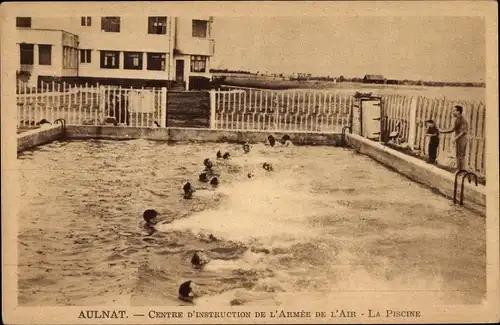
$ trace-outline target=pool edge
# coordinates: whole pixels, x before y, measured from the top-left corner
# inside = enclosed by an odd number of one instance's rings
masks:
[[[352,134],[346,134],[348,146],[352,147],[360,153],[370,157],[379,163],[405,176],[415,182],[424,185],[429,188],[450,199],[453,199],[454,187],[454,174],[427,163],[414,157],[399,152],[376,142],[368,140],[358,135]],[[469,184],[465,181],[464,186],[464,207],[482,215],[486,215],[486,201],[485,188],[481,185]],[[459,182],[457,188],[457,201],[460,197],[461,177],[459,177]]]
[[[58,124],[59,125],[52,125],[24,132],[17,135],[17,153],[48,143],[63,137],[64,133],[64,129],[62,125]]]

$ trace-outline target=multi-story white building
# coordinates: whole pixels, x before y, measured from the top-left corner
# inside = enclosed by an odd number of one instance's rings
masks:
[[[119,84],[131,86],[180,86],[190,90],[190,81],[197,77],[211,78],[210,71],[210,59],[214,54],[215,44],[211,36],[212,17],[199,17],[187,18],[160,16],[151,17],[139,16],[103,17],[86,16],[62,18],[17,17],[16,22],[18,36],[20,65],[18,70],[32,85],[40,80],[57,78],[62,80],[106,84]]]

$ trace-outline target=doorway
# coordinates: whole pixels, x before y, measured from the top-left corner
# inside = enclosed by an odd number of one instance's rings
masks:
[[[183,82],[184,80],[184,60],[176,60],[176,76],[175,78],[176,82]]]

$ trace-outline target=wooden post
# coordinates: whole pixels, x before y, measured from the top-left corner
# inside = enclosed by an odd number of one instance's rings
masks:
[[[409,117],[408,143],[410,147],[413,151],[415,147],[416,135],[417,126],[416,115],[417,103],[417,99],[416,97],[412,97],[411,99]]]
[[[161,127],[166,127],[167,125],[167,108],[168,110],[167,103],[167,89],[166,87],[162,87],[161,90],[161,99],[160,103],[161,109],[161,119],[160,123]]]

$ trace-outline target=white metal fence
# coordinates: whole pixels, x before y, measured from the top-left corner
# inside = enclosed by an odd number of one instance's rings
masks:
[[[212,109],[211,128],[215,129],[238,130],[261,130],[323,132],[340,132],[343,126],[348,125],[353,97],[344,93],[334,93],[330,91],[295,90],[291,91],[254,89],[250,88],[235,88],[228,90],[216,90],[211,92]]]
[[[107,86],[74,85],[53,83],[49,84],[45,83],[38,88],[29,88],[25,85],[19,88],[17,96],[18,122],[18,127],[23,128],[35,127],[42,119],[52,122],[59,118],[65,119],[68,125],[103,125],[108,117],[113,117],[117,123],[124,126],[139,127],[165,126],[166,118],[166,99],[167,93],[166,88],[147,88],[137,89]]]
[[[260,89],[228,87],[230,90],[211,90],[210,95],[210,102],[200,106],[207,107],[206,116],[211,129],[234,130],[257,130],[303,132],[325,132],[340,133],[344,126],[350,125],[352,108],[355,100],[351,93],[326,90],[264,90]],[[106,117],[114,117],[119,125],[134,127],[165,127],[167,119],[167,88],[138,89],[104,86],[74,85],[51,83],[38,88],[18,87],[17,103],[18,111],[18,128],[26,128],[35,127],[43,118],[51,122],[59,118],[65,119],[68,125],[99,125],[106,124]],[[464,108],[464,115],[469,122],[469,141],[467,151],[467,161],[469,166],[481,175],[485,174],[485,105],[481,102],[459,101],[392,94],[382,96],[383,113],[385,117],[385,132],[398,131],[399,142],[404,142],[417,154],[423,156],[427,155],[427,138],[425,134],[425,120],[433,119],[440,129],[451,127],[453,106],[460,103]],[[445,158],[453,155],[454,146],[451,140],[451,135],[443,135],[439,149],[440,158]],[[193,101],[197,103],[202,99],[196,97]]]
[[[224,86],[227,90],[211,90],[211,129],[250,130],[326,132],[340,133],[343,127],[351,123],[352,106],[355,100],[352,93],[342,92],[335,92],[331,90],[269,90]],[[412,96],[397,94],[381,95],[382,105],[382,113],[385,117],[385,127],[382,131],[388,134],[393,131],[397,131],[398,143],[407,145],[416,155],[428,156],[425,120],[433,119],[441,130],[451,128],[453,119],[452,115],[454,105],[461,105],[464,109],[463,114],[469,123],[468,144],[466,156],[468,165],[480,175],[485,175],[485,104],[479,101],[462,101],[440,98],[429,98],[421,96]],[[453,164],[454,148],[451,134],[441,134],[438,161],[445,165]]]

